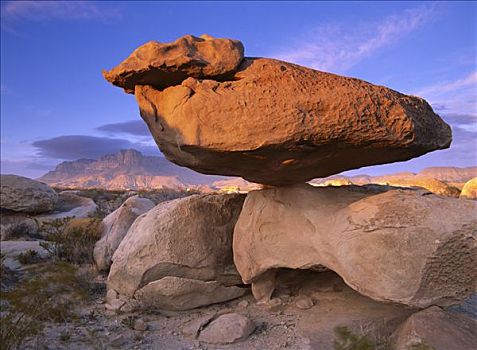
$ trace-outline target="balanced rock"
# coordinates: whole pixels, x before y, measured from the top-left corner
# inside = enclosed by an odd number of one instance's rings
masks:
[[[36,213],[47,212],[53,209],[58,199],[56,192],[46,184],[25,177],[14,175],[1,175],[0,178],[1,185],[0,194],[0,207],[6,209],[19,212],[32,213]]]
[[[462,198],[473,199],[477,199],[477,177],[472,179],[465,183],[464,187],[462,189],[460,196]]]
[[[94,260],[99,270],[108,270],[111,264],[111,259],[114,253],[129,229],[137,217],[150,210],[155,206],[154,202],[146,198],[141,198],[137,196],[134,196],[129,198],[116,210],[103,219],[103,231],[101,239],[95,244],[93,255]]]
[[[245,290],[234,286],[240,283],[240,278],[233,264],[232,243],[233,229],[243,204],[244,196],[239,194],[221,195],[196,195],[161,203],[135,220],[114,254],[107,286],[122,296],[135,299],[141,304],[160,308],[175,309],[191,308],[232,299],[242,295]]]
[[[124,89],[129,93],[134,93],[135,85],[151,85],[158,89],[162,89],[169,86],[178,85],[184,80],[189,77],[200,79],[226,80],[231,78],[243,59],[244,49],[241,41],[226,39],[214,38],[207,35],[197,37],[186,35],[171,43],[162,43],[151,41],[139,47],[122,63],[108,72],[103,71],[104,77],[111,83]]]
[[[160,149],[170,161],[202,173],[238,176],[253,182],[274,185],[284,185],[305,182],[316,177],[324,177],[347,170],[365,166],[407,160],[434,150],[450,147],[451,129],[432,109],[426,101],[418,97],[404,95],[390,89],[360,80],[327,73],[272,59],[260,58],[244,58],[235,71],[228,71],[229,78],[213,78],[210,74],[200,76],[182,70],[179,79],[164,78],[163,70],[175,75],[178,69],[175,65],[169,70],[166,65],[161,65],[160,75],[150,75],[148,79],[137,79],[144,71],[143,66],[150,66],[151,57],[134,54],[111,72],[114,76],[106,74],[106,78],[130,91],[134,88],[141,114]],[[118,74],[123,80],[120,84],[113,73],[123,67],[129,67],[133,73]],[[151,54],[160,62],[168,58],[168,54],[151,50]],[[214,46],[215,54],[209,53],[221,63],[223,50]],[[194,61],[187,64],[200,70],[205,65]],[[189,62],[188,55],[178,56]],[[189,36],[178,40],[188,42]],[[224,64],[231,60],[225,55]]]
[[[454,350],[475,349],[477,342],[477,320],[469,318],[461,314],[447,312],[435,306],[413,314],[393,333],[393,339],[396,350],[421,349],[448,350]]]
[[[345,187],[316,188],[309,185],[297,185],[288,187],[255,191],[248,194],[238,221],[235,227],[233,247],[235,264],[245,283],[252,283],[252,293],[256,283],[261,295],[254,295],[259,299],[269,298],[272,293],[265,291],[263,285],[273,289],[273,271],[278,268],[309,269],[321,264],[338,273],[348,285],[362,294],[379,301],[391,301],[415,307],[425,307],[432,304],[448,305],[463,299],[474,291],[477,278],[477,219],[475,215],[477,203],[453,198],[445,198],[421,191],[407,190],[392,190],[377,194]]]

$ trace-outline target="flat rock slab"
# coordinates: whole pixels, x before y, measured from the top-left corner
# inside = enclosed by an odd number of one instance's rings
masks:
[[[162,77],[138,81],[135,76],[142,73],[143,69],[137,69],[134,73],[121,75],[124,82],[119,83],[106,74],[108,80],[129,90],[134,89],[141,113],[160,149],[170,161],[202,173],[238,176],[253,182],[274,185],[286,185],[303,182],[319,177],[324,177],[359,167],[408,160],[434,150],[450,147],[451,129],[432,109],[426,101],[418,97],[408,96],[382,86],[377,86],[361,80],[331,74],[272,59],[262,58],[245,58],[226,81],[208,75],[200,77],[181,69],[181,77],[165,84]],[[117,67],[127,66],[133,71],[136,66],[147,65],[152,58],[134,54],[134,64],[129,63],[129,58]],[[152,53],[160,61],[169,57],[158,49]],[[169,69],[163,65],[160,72],[177,73],[176,65]],[[199,70],[209,65],[191,62]],[[187,60],[188,54],[178,53],[179,57]],[[222,49],[216,49],[217,58],[221,57]],[[230,61],[225,54],[224,65]],[[177,40],[190,40],[185,37]]]

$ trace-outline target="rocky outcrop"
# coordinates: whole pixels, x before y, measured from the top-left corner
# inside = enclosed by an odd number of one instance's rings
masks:
[[[35,217],[35,218],[40,224],[43,223],[51,222],[58,219],[71,218],[86,218],[93,214],[96,211],[97,207],[96,203],[90,198],[83,197],[67,191],[61,192],[58,196],[58,200],[55,206],[51,212],[47,214],[42,214]]]
[[[33,213],[38,213],[47,212],[53,209],[57,201],[58,197],[55,191],[45,184],[25,177],[14,175],[1,175],[0,180],[1,184],[0,197],[1,198],[0,205],[1,208],[18,212]]]
[[[447,350],[454,350],[475,349],[477,342],[477,321],[459,314],[446,312],[438,307],[431,307],[410,316],[393,334],[395,350],[422,349]]]
[[[434,304],[447,305],[463,299],[475,290],[475,281],[477,277],[477,249],[476,245],[477,223],[475,216],[477,202],[448,198],[444,198],[420,191],[406,190],[393,190],[373,195],[358,187],[317,188],[307,185],[297,185],[289,187],[254,191],[248,194],[234,232],[234,261],[244,283],[252,283],[252,290],[258,299],[268,299],[273,291],[273,270],[280,268],[308,269],[318,265],[323,265],[339,274],[347,284],[362,294],[379,301],[390,301],[417,307],[424,307]]]
[[[122,63],[108,72],[103,70],[104,77],[113,84],[122,88],[129,93],[134,93],[135,85],[151,85],[158,89],[162,89],[171,86],[177,85],[187,78],[225,80],[231,78],[243,59],[244,49],[242,43],[236,40],[214,38],[207,35],[197,37],[186,35],[171,43],[163,43],[151,41],[139,47]]]
[[[233,287],[241,281],[233,264],[232,249],[232,238],[233,228],[240,212],[245,196],[239,194],[227,195],[211,195],[196,195],[161,203],[135,220],[113,256],[113,261],[108,279],[108,289],[113,290],[121,296],[136,299],[139,304],[171,309],[182,309],[186,307],[196,307],[237,297],[244,293],[244,289]]]
[[[459,197],[460,191],[455,187],[433,178],[421,176],[402,177],[396,176],[383,176],[379,177],[374,177],[372,183],[400,187],[418,187],[423,188],[435,194],[441,195],[449,197]]]
[[[451,130],[423,99],[404,95],[392,90],[359,80],[313,70],[277,60],[262,58],[255,59],[245,58],[240,65],[228,70],[229,79],[215,78],[210,74],[198,75],[188,70],[180,70],[180,78],[169,80],[165,73],[175,76],[178,70],[173,63],[170,68],[161,63],[161,76],[150,74],[147,79],[136,77],[157,70],[149,68],[152,57],[159,62],[169,59],[169,54],[152,48],[140,47],[130,58],[105,75],[110,82],[135,92],[141,113],[159,147],[169,160],[202,173],[238,176],[253,182],[275,185],[284,185],[302,182],[362,166],[407,160],[434,150],[450,147]],[[209,54],[231,68],[229,56],[218,46],[211,46]],[[201,70],[209,64],[189,60],[188,53],[178,52],[177,58],[188,62],[187,66]],[[192,41],[191,37],[185,36],[169,46]],[[123,72],[126,66],[128,73],[119,73],[120,82],[114,72]],[[223,39],[207,38],[206,42]],[[148,54],[137,54],[144,51]],[[241,58],[232,61],[240,62]]]
[[[103,219],[103,231],[101,239],[95,244],[93,255],[95,263],[99,270],[108,270],[111,264],[111,259],[117,248],[136,218],[151,209],[155,206],[154,202],[146,198],[141,198],[137,196],[134,196],[129,198],[116,210]]]
[[[473,199],[477,199],[477,177],[472,179],[465,183],[464,187],[462,189],[460,196],[462,198]]]
[[[31,217],[27,215],[21,213],[1,211],[0,214],[0,236],[1,240],[9,240],[13,238],[24,237],[31,236],[37,234],[38,230],[38,225],[36,221]]]

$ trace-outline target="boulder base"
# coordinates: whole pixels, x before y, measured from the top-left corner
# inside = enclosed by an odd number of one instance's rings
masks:
[[[371,194],[358,187],[316,188],[309,185],[298,185],[289,187],[254,191],[248,194],[238,221],[235,227],[233,248],[235,264],[245,283],[252,283],[252,291],[259,290],[258,298],[268,298],[272,292],[263,289],[273,289],[274,281],[273,271],[279,268],[309,269],[319,265],[323,265],[336,272],[355,290],[378,301],[390,301],[417,307],[425,307],[433,304],[448,305],[462,300],[474,291],[477,277],[477,219],[475,215],[477,203],[451,198],[444,198],[421,191],[407,190],[392,190],[378,194]]]
[[[170,309],[182,309],[186,307],[183,300],[188,294],[187,307],[196,307],[204,304],[204,298],[208,298],[207,303],[218,302],[234,298],[243,294],[243,288],[226,289],[240,283],[240,278],[233,264],[232,243],[233,229],[243,204],[244,196],[238,194],[224,195],[208,194],[206,195],[196,195],[161,203],[136,219],[117,249],[113,256],[111,268],[108,278],[108,287],[123,296]],[[203,287],[203,297],[200,292]]]
[[[119,208],[107,216],[103,220],[103,233],[101,238],[95,245],[93,253],[93,257],[97,267],[103,271],[108,270],[111,264],[111,260],[114,253],[129,229],[138,216],[139,216],[151,209],[155,206],[154,202],[146,198],[141,198],[137,196],[132,196],[125,201]]]

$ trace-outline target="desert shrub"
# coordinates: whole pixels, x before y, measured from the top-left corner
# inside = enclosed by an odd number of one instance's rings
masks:
[[[89,263],[93,264],[93,251],[95,243],[101,237],[102,231],[102,220],[94,218],[75,218],[70,220],[63,226],[57,230],[49,233],[47,237],[48,242],[42,242],[41,246],[50,252],[53,256],[59,260],[77,264]]]
[[[354,333],[345,326],[340,326],[335,328],[335,337],[334,346],[335,350],[377,350],[376,345],[364,335],[359,335]]]
[[[27,265],[37,263],[43,260],[36,250],[32,250],[30,249],[25,252],[21,253],[20,254],[16,256],[16,260],[23,265]]]
[[[20,348],[27,338],[37,335],[43,329],[45,321],[58,323],[68,322],[77,318],[75,310],[72,306],[84,302],[89,299],[88,288],[88,283],[77,276],[75,266],[64,262],[49,262],[44,264],[37,265],[28,271],[22,279],[14,288],[2,292],[0,307],[0,343],[5,350]]]
[[[0,254],[0,287],[2,292],[5,290],[10,288],[17,280],[17,275],[14,271],[7,267],[4,263],[4,261],[6,257],[4,254]]]

